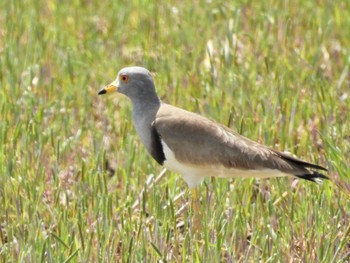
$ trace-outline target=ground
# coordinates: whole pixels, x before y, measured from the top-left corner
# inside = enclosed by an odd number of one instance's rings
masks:
[[[301,0],[293,1],[104,1],[91,0],[57,1],[14,0],[0,1],[0,262],[126,262],[182,261],[187,262],[346,262],[350,257],[349,191],[350,129],[350,54],[350,1]],[[220,122],[250,138],[280,150],[288,151],[303,159],[328,167],[332,180],[321,185],[289,178],[263,180],[249,179],[207,179],[199,188],[202,229],[197,234],[189,224],[194,216],[190,204],[190,195],[181,176],[167,171],[160,182],[152,183],[163,170],[145,151],[131,124],[131,102],[123,96],[96,96],[99,90],[114,79],[120,68],[132,65],[144,66],[154,72],[156,87],[162,100]]]

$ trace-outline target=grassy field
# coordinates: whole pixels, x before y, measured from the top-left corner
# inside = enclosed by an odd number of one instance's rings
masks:
[[[211,262],[344,262],[350,261],[350,167],[350,4],[347,0],[249,1],[197,1],[193,4],[186,1],[105,1],[1,0],[0,5],[0,262],[154,262],[158,261]],[[202,231],[196,233],[188,224],[194,215],[189,204],[191,198],[181,176],[168,172],[159,183],[151,184],[163,170],[146,153],[136,134],[131,121],[131,103],[127,98],[117,95],[98,97],[98,90],[114,79],[120,68],[130,65],[144,66],[156,73],[155,80],[158,93],[164,101],[202,114],[227,125],[250,138],[281,150],[289,151],[306,160],[327,166],[334,181],[320,185],[288,178],[264,180],[222,179],[207,180],[199,188],[201,199]]]

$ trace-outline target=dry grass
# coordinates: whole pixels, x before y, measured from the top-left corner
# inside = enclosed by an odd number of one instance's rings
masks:
[[[221,1],[197,1],[195,5],[182,1],[149,1],[127,2],[72,1],[68,2],[16,0],[0,3],[0,197],[0,261],[5,262],[141,262],[153,261],[214,262],[346,262],[350,259],[349,188],[350,132],[349,73],[350,7],[347,1],[271,1],[232,3]],[[98,97],[96,91],[114,78],[118,70],[126,65],[141,65],[155,72],[157,89],[162,99],[178,106],[197,112],[228,125],[248,137],[279,149],[289,151],[307,160],[328,166],[334,183],[328,182],[321,186],[291,179],[251,180],[208,180],[199,187],[201,198],[202,232],[196,234],[189,225],[193,216],[186,187],[180,176],[167,172],[160,182],[151,184],[162,170],[146,153],[135,133],[130,118],[131,103],[120,96]]]

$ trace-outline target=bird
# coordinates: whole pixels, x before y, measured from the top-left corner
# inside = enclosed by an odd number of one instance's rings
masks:
[[[116,92],[123,94],[131,99],[132,107],[132,118],[135,129],[148,152],[158,163],[171,171],[181,174],[190,189],[194,188],[202,182],[204,178],[212,177],[233,178],[237,177],[250,178],[264,178],[290,176],[318,183],[329,178],[320,171],[327,172],[327,169],[319,165],[304,161],[291,155],[269,147],[254,141],[225,126],[198,114],[184,110],[161,101],[157,94],[153,77],[148,69],[137,66],[121,68],[114,81],[99,91],[98,95]]]

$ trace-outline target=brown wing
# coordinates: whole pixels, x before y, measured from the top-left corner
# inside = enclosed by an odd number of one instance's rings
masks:
[[[201,116],[163,103],[157,114],[154,125],[158,133],[162,139],[174,153],[178,161],[198,165],[203,164],[224,165],[222,166],[246,170],[247,169],[277,169],[285,173],[297,175],[311,174],[306,167],[325,170],[323,167],[311,164],[285,154],[274,150],[248,139],[240,135],[234,131],[205,118]]]

